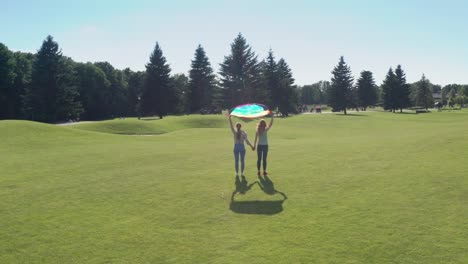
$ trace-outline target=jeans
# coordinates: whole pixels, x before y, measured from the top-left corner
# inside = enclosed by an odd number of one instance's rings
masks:
[[[257,168],[259,172],[260,170],[261,160],[263,159],[263,171],[266,171],[267,164],[268,146],[269,145],[257,145]],[[262,157],[263,155],[263,158]]]
[[[234,149],[235,162],[235,166],[236,174],[238,174],[239,164],[239,157],[241,161],[241,170],[242,174],[244,172],[245,164],[245,154],[246,152],[244,144],[235,144]]]

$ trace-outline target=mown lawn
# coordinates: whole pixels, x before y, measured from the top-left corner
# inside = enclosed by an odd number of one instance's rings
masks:
[[[347,116],[331,114],[302,115],[284,119],[276,119],[269,136],[270,145],[269,162],[270,181],[261,180],[263,190],[256,184],[245,194],[235,193],[233,203],[230,196],[236,189],[232,151],[233,139],[225,116],[168,117],[162,120],[114,120],[63,127],[23,121],[0,121],[0,263],[468,263],[468,111],[421,114],[402,114],[362,112]],[[257,182],[254,151],[247,152],[247,185]],[[249,135],[253,140],[255,122],[243,123]]]

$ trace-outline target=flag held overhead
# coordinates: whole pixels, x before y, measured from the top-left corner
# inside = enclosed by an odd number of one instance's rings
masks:
[[[262,104],[243,104],[245,105],[241,105],[234,107],[230,113],[231,116],[235,116],[240,118],[251,119],[260,118],[271,114],[271,110],[268,109],[268,107]]]

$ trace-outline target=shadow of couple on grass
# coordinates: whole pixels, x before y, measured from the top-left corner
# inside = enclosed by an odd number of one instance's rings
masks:
[[[258,180],[253,182],[254,183],[249,184],[244,176],[240,178],[236,175],[235,181],[235,185],[236,189],[232,194],[231,199],[230,208],[233,212],[243,214],[260,214],[271,215],[279,213],[283,211],[283,203],[287,198],[286,194],[275,189],[273,181],[267,176],[262,177],[258,175]],[[278,194],[282,198],[279,200],[268,200],[264,201],[260,200],[246,201],[236,201],[235,197],[238,194],[242,195],[245,194],[253,188],[252,187],[256,185],[267,195],[273,195]]]

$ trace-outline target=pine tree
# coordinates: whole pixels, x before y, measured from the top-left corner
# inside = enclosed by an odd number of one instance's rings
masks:
[[[261,62],[261,66],[262,86],[264,87],[264,91],[266,92],[264,96],[263,103],[270,107],[270,109],[275,109],[278,107],[280,99],[279,83],[278,72],[278,66],[273,54],[273,50],[272,52],[271,48],[265,61]]]
[[[36,56],[32,70],[31,84],[28,88],[25,95],[25,110],[29,119],[47,122],[55,122],[59,120],[63,120],[69,116],[74,116],[80,112],[80,105],[78,101],[79,94],[76,87],[73,83],[73,78],[64,76],[73,76],[73,68],[66,65],[68,59],[64,59],[57,43],[53,39],[53,37],[49,35],[44,41]],[[76,102],[69,106],[63,105],[71,102]]]
[[[403,109],[410,106],[410,85],[406,83],[406,75],[403,71],[400,64],[399,64],[395,70],[396,84],[395,89],[396,87],[395,98],[396,100],[395,105],[396,109],[400,109],[401,113]]]
[[[368,71],[362,71],[360,77],[357,82],[357,88],[358,106],[362,108],[364,111],[370,106],[374,106],[377,102],[377,94],[375,80],[374,80],[372,72]]]
[[[296,107],[299,102],[299,98],[298,93],[294,84],[294,79],[292,76],[292,72],[288,65],[282,57],[278,62],[277,69],[277,74],[279,82],[278,91],[278,96],[279,96],[277,104],[279,110],[283,116],[288,116],[289,113],[296,113],[297,111]]]
[[[188,99],[190,106],[190,113],[198,112],[203,109],[207,110],[214,108],[214,95],[216,87],[215,77],[207,56],[202,46],[199,44],[195,52],[195,57],[193,61],[192,59],[191,69],[189,73],[189,92]]]
[[[57,43],[53,39],[50,35],[43,41],[43,43],[36,55],[36,59],[33,64],[31,85],[26,93],[26,98],[25,102],[27,106],[26,108],[29,114],[28,117],[33,120],[42,121],[55,121],[56,117],[55,116],[57,105],[56,105],[58,89],[57,77],[58,79],[60,61],[62,54]]]
[[[416,105],[424,107],[427,111],[428,107],[433,104],[432,90],[430,81],[426,79],[425,75],[423,73],[421,80],[416,83],[416,90],[415,99]]]
[[[225,57],[223,63],[220,64],[221,85],[224,90],[224,105],[227,107],[232,107],[242,103],[254,102],[255,101],[262,102],[264,93],[261,83],[259,65],[256,54],[252,51],[245,38],[239,33],[231,45],[231,54]]]
[[[13,70],[15,66],[15,63],[13,55],[6,46],[0,43],[0,119],[13,118],[14,107],[13,102],[15,101],[16,93],[13,86],[15,78],[15,74]]]
[[[158,115],[161,119],[168,114],[172,107],[174,107],[174,92],[170,84],[170,74],[171,70],[168,64],[158,43],[156,42],[155,48],[150,57],[150,61],[146,66],[146,76],[143,94],[142,95],[142,107],[143,113],[150,115]]]
[[[345,62],[342,55],[338,64],[332,72],[333,76],[331,80],[331,85],[328,90],[328,104],[332,107],[333,111],[344,111],[345,116],[347,114],[346,110],[350,103],[351,90],[353,83],[353,79],[350,68]]]
[[[392,110],[394,113],[397,106],[396,97],[396,93],[398,85],[397,80],[392,68],[390,68],[382,85],[382,92],[383,106],[385,110]]]

